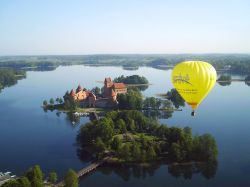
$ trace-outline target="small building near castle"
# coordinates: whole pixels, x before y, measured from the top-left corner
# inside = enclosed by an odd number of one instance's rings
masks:
[[[109,78],[105,78],[104,82],[103,93],[99,96],[98,97],[92,92],[84,88],[83,88],[79,85],[75,91],[72,89],[69,94],[68,90],[64,96],[64,101],[69,100],[67,99],[72,99],[75,101],[79,101],[81,107],[94,107],[107,108],[111,108],[117,106],[117,94],[123,94],[127,93],[127,88],[125,84],[123,83],[113,83],[113,81]]]
[[[108,97],[112,97],[115,101],[116,99],[117,94],[124,93],[122,94],[127,93],[127,88],[125,84],[123,83],[112,83],[114,82],[110,79],[112,78],[105,78],[104,82],[104,86],[103,97],[110,98]]]

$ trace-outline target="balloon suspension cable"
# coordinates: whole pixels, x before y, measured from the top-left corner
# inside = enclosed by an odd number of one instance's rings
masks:
[[[191,113],[191,116],[195,116],[195,111],[194,109]]]

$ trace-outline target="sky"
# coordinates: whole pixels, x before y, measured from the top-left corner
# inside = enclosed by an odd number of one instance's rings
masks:
[[[0,55],[68,55],[101,54],[130,54],[197,53],[250,53],[250,0],[0,0]]]

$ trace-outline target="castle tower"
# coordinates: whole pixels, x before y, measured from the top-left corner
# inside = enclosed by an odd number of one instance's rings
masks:
[[[76,93],[80,92],[81,90],[82,92],[82,87],[79,85],[81,84],[79,84],[76,90]]]
[[[107,89],[108,88],[112,87],[113,83],[110,77],[106,78],[105,77],[104,84]]]

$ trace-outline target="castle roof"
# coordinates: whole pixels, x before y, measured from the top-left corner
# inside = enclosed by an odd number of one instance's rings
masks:
[[[71,96],[75,96],[75,93],[73,89],[72,89],[70,93]]]
[[[126,85],[123,83],[114,83],[113,86],[114,89],[122,89],[126,88]]]
[[[82,90],[82,88],[79,84],[78,87],[76,90],[76,92],[78,92]]]
[[[112,82],[111,78],[109,77],[107,78],[105,78],[104,82]]]

